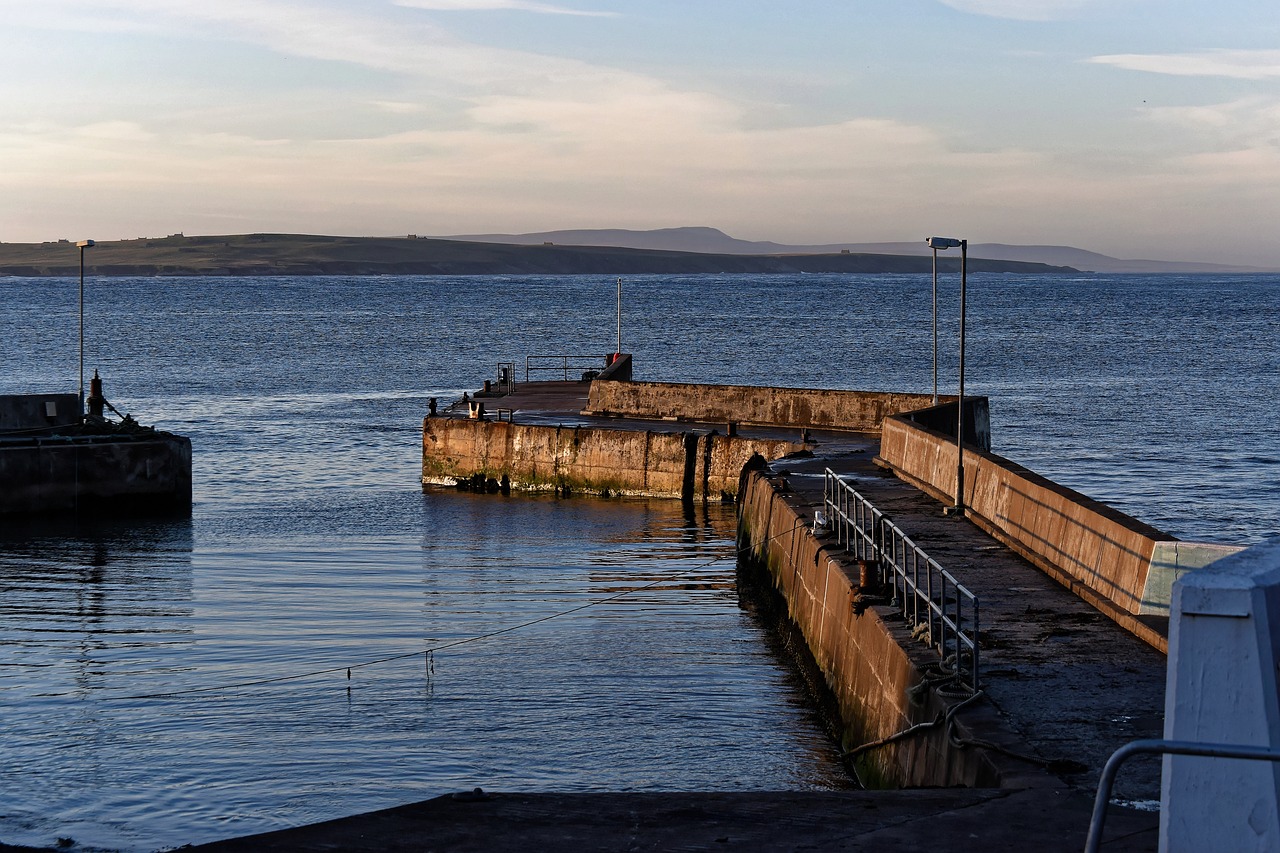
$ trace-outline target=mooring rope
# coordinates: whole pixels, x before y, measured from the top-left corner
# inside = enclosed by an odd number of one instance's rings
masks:
[[[757,548],[775,539],[789,535],[797,528],[806,525],[801,520],[792,528],[765,539],[758,543],[734,548],[732,552],[715,557],[705,562],[662,577],[649,583],[627,589],[604,598],[480,634],[409,652],[404,652],[366,661],[329,667],[298,673],[223,684],[150,693],[99,697],[105,701],[131,701],[182,697],[213,692],[231,692],[247,688],[326,675],[345,671],[349,680],[352,671],[419,656],[424,656],[424,664],[429,674],[434,673],[434,656],[436,652],[484,641],[613,602],[628,595],[661,585],[694,573],[724,560],[730,556],[737,557],[744,552]]]

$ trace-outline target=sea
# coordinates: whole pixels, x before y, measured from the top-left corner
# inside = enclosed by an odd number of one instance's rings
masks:
[[[574,366],[620,348],[633,354],[637,379],[930,393],[934,379],[932,283],[927,275],[625,276],[603,276],[87,278],[84,298],[85,370],[101,374],[110,403],[144,423],[192,438],[195,504],[190,520],[0,521],[0,843],[146,852],[303,824],[472,789],[541,791],[830,790],[853,785],[783,645],[736,576],[732,507],[671,501],[478,495],[420,488],[421,420],[433,396],[444,406],[512,362],[521,381],[530,356],[564,357]],[[970,275],[965,304],[965,392],[990,397],[994,451],[1184,540],[1249,545],[1280,535],[1280,276]],[[0,393],[76,392],[78,385],[78,279],[0,277]],[[954,393],[958,380],[958,281],[939,280],[937,355],[939,392]]]

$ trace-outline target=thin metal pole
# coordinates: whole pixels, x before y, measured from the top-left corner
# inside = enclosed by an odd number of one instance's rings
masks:
[[[937,290],[937,248],[932,249],[933,263],[932,315],[933,361],[933,389],[932,404],[936,406],[938,402],[938,332],[937,315],[938,311]]]
[[[964,487],[964,460],[963,456],[965,381],[965,335],[967,268],[967,239],[960,240],[961,254],[960,324],[959,335],[959,376],[957,428],[957,472],[955,505],[954,510],[957,515],[962,515],[964,511],[963,491]]]
[[[622,341],[622,278],[617,278],[617,346],[615,353],[619,355],[622,351],[621,345]]]
[[[1207,743],[1152,739],[1145,739],[1131,742],[1122,746],[1113,753],[1104,766],[1099,782],[1085,848],[1086,853],[1096,853],[1101,845],[1106,815],[1114,782],[1121,765],[1131,757],[1138,754],[1161,754],[1280,762],[1280,752],[1259,746]]]
[[[80,415],[84,415],[84,403],[85,399],[84,388],[84,254],[85,246],[79,246],[80,262],[79,293],[79,393]]]

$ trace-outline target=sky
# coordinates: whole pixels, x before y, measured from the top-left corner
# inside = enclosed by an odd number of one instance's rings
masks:
[[[1268,0],[345,0],[0,0],[0,242],[273,232],[357,235],[512,233],[571,228],[717,227],[737,238],[803,244],[916,240],[935,233],[983,242],[1077,246],[1115,256],[1280,267],[1280,97],[1280,2]]]

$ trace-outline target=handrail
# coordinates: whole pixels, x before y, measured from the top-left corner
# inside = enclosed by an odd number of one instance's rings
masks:
[[[882,583],[892,582],[894,604],[913,629],[926,625],[925,642],[938,650],[944,660],[953,659],[956,674],[975,692],[979,687],[979,600],[879,510],[829,468],[825,470],[824,503],[838,542],[859,559],[879,567]]]
[[[1117,749],[1106,762],[1100,777],[1084,853],[1097,853],[1100,847],[1105,819],[1115,778],[1121,765],[1132,756],[1139,754],[1167,754],[1280,762],[1280,751],[1257,746],[1207,743],[1153,739],[1131,741]]]
[[[516,391],[515,368],[514,362],[497,362],[497,376],[496,389],[498,394],[514,394]]]
[[[536,371],[545,372],[562,371],[564,380],[568,382],[570,370],[603,370],[607,365],[607,357],[597,354],[553,354],[549,355],[527,355],[525,362],[525,382],[530,381],[531,372]],[[534,360],[550,360],[558,363],[545,366],[533,364]],[[571,364],[570,360],[589,360],[589,363]]]

